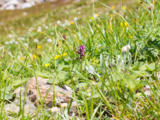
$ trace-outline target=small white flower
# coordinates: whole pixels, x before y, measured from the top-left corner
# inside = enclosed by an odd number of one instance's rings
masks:
[[[144,94],[148,96],[150,96],[152,93],[152,91],[145,91]]]
[[[48,26],[45,26],[45,29],[48,29]]]
[[[10,38],[14,36],[11,34],[8,35],[9,39]]]
[[[17,40],[16,42],[15,40],[15,44],[18,44]]]
[[[52,107],[54,108],[51,108],[51,112],[54,113],[59,111],[60,109],[56,107]]]
[[[18,55],[18,56],[19,61],[21,56],[19,55]]]
[[[127,51],[128,50],[132,47],[129,45],[125,46],[127,47]]]
[[[37,31],[39,32],[43,31],[41,29],[41,27],[38,27]]]
[[[47,42],[52,42],[52,40],[53,39],[49,38],[48,37]]]
[[[33,43],[34,42],[36,43],[40,41],[38,39],[34,39]]]
[[[150,89],[150,87],[151,86],[147,85],[145,87]]]
[[[7,54],[11,56],[13,54],[11,52],[7,52],[9,53]]]
[[[53,35],[55,33],[52,32],[49,34]]]
[[[28,43],[24,43],[24,46],[28,46]]]
[[[61,108],[65,108],[69,105],[66,103],[62,103],[61,106]]]
[[[122,52],[126,52],[127,51],[127,47],[126,46],[122,48]]]
[[[130,45],[127,45],[122,48],[122,52],[125,52],[129,50],[130,49]]]
[[[10,44],[10,42],[5,42],[6,45]]]
[[[15,39],[13,39],[8,43],[13,44],[15,41]]]
[[[58,19],[57,24],[61,24],[61,21],[59,20]]]
[[[75,16],[74,21],[77,21],[79,19],[76,17]]]
[[[23,41],[26,39],[22,37],[20,39]]]

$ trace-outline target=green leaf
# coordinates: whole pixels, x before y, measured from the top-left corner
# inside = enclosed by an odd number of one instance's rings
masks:
[[[153,64],[146,65],[147,70],[152,71],[156,70],[155,69],[155,63],[151,63]]]

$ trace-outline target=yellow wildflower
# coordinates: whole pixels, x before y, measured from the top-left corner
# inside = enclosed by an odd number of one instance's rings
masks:
[[[51,65],[48,63],[43,66],[48,67]]]
[[[37,59],[36,58],[38,57],[34,54],[33,53],[33,58]]]
[[[73,45],[70,45],[70,48],[73,48]]]
[[[129,26],[128,25],[127,21],[126,23],[125,21],[125,27]]]
[[[39,49],[43,47],[40,45],[38,45],[37,48],[39,48]]]
[[[109,24],[108,29],[112,29],[112,28]]]
[[[94,18],[95,17],[91,17],[92,21]]]
[[[125,10],[125,6],[123,6],[122,9]]]
[[[57,60],[58,59],[62,56],[58,55],[56,55],[53,59]]]
[[[153,5],[154,4],[157,2],[153,1]]]
[[[110,14],[110,17],[113,17],[113,14]]]
[[[110,7],[113,9],[115,9],[115,6]]]
[[[25,57],[20,57],[21,60],[25,60]]]
[[[129,36],[129,38],[133,38],[133,36]]]
[[[73,20],[72,22],[71,20],[70,24],[74,24]]]
[[[63,53],[62,56],[66,56],[67,54],[68,53]]]
[[[96,14],[97,18],[99,15],[100,14]]]
[[[123,23],[120,23],[120,26],[123,27]]]

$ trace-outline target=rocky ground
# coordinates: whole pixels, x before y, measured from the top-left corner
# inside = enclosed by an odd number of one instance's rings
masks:
[[[62,109],[66,108],[71,100],[72,92],[73,92],[71,88],[65,85],[61,88],[59,86],[55,86],[55,88],[53,91],[53,86],[49,84],[48,83],[48,79],[40,78],[42,77],[37,77],[37,80],[34,76],[33,78],[31,78],[27,84],[22,87],[17,88],[14,92],[15,96],[15,98],[10,103],[5,105],[5,108],[6,114],[13,113],[18,113],[20,110],[20,105],[24,106],[25,111],[24,112],[25,115],[30,114],[30,115],[34,115],[36,112],[37,111],[36,108],[38,105],[42,105],[47,109],[45,110],[53,112],[57,112],[61,109]],[[70,112],[71,115],[76,112],[76,102],[73,100]],[[55,95],[55,106],[54,103],[53,96]],[[39,89],[39,93],[38,91]],[[40,96],[42,97],[39,97]],[[43,100],[43,103],[42,102]]]
[[[0,10],[9,10],[22,9],[29,8],[36,5],[36,4],[45,3],[43,2],[57,1],[58,3],[58,0],[0,0]],[[75,2],[79,2],[81,0],[63,0],[64,3],[67,3],[71,1]]]

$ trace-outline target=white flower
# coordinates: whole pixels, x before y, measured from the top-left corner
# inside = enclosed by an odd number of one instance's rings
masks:
[[[48,29],[48,26],[45,26],[45,29]]]
[[[24,43],[24,46],[28,46],[28,43]]]
[[[9,53],[7,54],[11,56],[13,54],[11,52],[7,52]]]
[[[75,16],[74,21],[77,21],[79,19],[76,17]]]
[[[61,108],[65,108],[69,105],[66,103],[62,103],[61,106]]]
[[[47,42],[52,42],[52,40],[53,39],[49,38],[48,37]]]
[[[23,41],[26,39],[22,37],[20,39]]]
[[[43,31],[41,29],[41,27],[38,27],[37,31],[39,32]]]
[[[126,46],[128,50],[130,49],[130,45],[128,45]]]
[[[150,89],[150,87],[151,86],[147,85],[145,87]]]
[[[51,107],[51,112],[54,113],[59,111],[60,109],[57,107],[53,107],[52,109]]]
[[[14,36],[11,34],[8,35],[9,39],[10,38]]]
[[[18,56],[19,61],[21,56],[19,55],[18,55]]]
[[[127,47],[126,46],[122,48],[122,52],[126,52],[127,51]]]
[[[129,50],[130,49],[130,45],[127,45],[122,48],[122,52],[125,52]]]
[[[34,39],[33,43],[34,42],[36,43],[40,41],[38,39]]]
[[[5,42],[6,45],[10,44],[10,42]]]
[[[152,92],[153,91],[145,91],[144,94],[148,96],[151,96]]]
[[[16,42],[15,40],[15,44],[18,44],[17,40]]]
[[[52,32],[49,34],[53,35],[55,33]]]
[[[58,19],[57,24],[61,24],[61,21],[59,20]]]
[[[10,44],[14,43],[15,41],[15,39],[12,39],[10,42]]]
[[[29,32],[32,32],[33,28],[32,26],[29,30]]]

